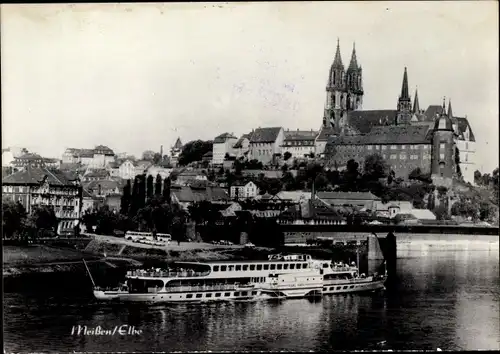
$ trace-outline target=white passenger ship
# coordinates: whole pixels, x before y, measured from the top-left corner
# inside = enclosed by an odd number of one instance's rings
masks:
[[[348,287],[356,280],[357,268],[350,268],[350,273],[342,269],[337,269],[331,261],[325,260],[313,260],[310,255],[279,255],[269,255],[268,261],[224,261],[202,262],[176,262],[173,268],[165,269],[138,270],[128,271],[126,275],[126,283],[118,288],[110,290],[104,290],[94,287],[94,296],[100,300],[110,300],[148,302],[160,302],[242,300],[275,297],[301,297],[326,293],[332,293],[327,285],[325,292],[325,276],[329,285],[339,281],[343,284],[350,281]],[[366,290],[377,287],[374,283],[380,283],[368,277],[362,282],[358,282],[356,288],[348,288],[357,291]],[[340,279],[334,277],[338,272]],[[352,276],[350,280],[342,278]]]

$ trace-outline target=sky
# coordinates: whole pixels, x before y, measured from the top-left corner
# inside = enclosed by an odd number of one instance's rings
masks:
[[[451,98],[454,116],[467,116],[477,141],[477,167],[484,172],[490,172],[499,164],[498,74],[498,1],[392,2],[373,2],[319,2],[140,4],[59,4],[1,5],[2,147],[21,146],[47,157],[60,157],[67,147],[92,148],[102,143],[116,151],[140,156],[144,150],[167,151],[179,136],[184,143],[196,139],[207,140],[227,131],[238,136],[259,127],[282,126],[286,129],[319,129],[322,122],[327,78],[339,38],[343,62],[347,67],[355,41],[358,63],[363,67],[364,109],[396,109],[404,68],[408,68],[409,85],[412,97],[417,87],[421,109]]]

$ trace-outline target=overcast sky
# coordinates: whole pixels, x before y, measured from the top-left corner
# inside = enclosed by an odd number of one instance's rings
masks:
[[[451,97],[454,115],[467,116],[477,139],[477,167],[488,173],[498,165],[498,1],[460,2],[359,2],[186,4],[1,5],[2,147],[22,146],[48,157],[60,157],[66,147],[91,148],[99,144],[107,145],[117,152],[128,152],[140,156],[145,149],[159,150],[161,145],[168,149],[179,135],[183,142],[195,139],[211,139],[226,131],[240,135],[260,126],[281,126],[292,129],[319,129],[322,119],[327,77],[339,37],[344,65],[348,66],[353,43],[356,42],[357,58],[363,69],[364,109],[395,109],[405,66],[407,66],[411,95],[417,86],[421,108],[442,103],[443,96]]]

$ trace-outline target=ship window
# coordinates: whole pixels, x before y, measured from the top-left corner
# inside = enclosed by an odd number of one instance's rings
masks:
[[[270,267],[271,270],[275,270],[276,268],[276,264],[271,264]]]
[[[250,270],[255,270],[255,265],[250,265]]]
[[[242,291],[244,292],[241,292],[241,296],[247,296],[247,292],[246,291]]]
[[[262,265],[260,264],[258,265],[257,266],[257,270],[262,270]]]
[[[248,265],[243,265],[243,271],[247,271],[248,269]]]
[[[347,286],[344,286],[343,289],[347,289]]]
[[[269,264],[265,264],[264,266],[264,270],[269,270]]]
[[[284,264],[283,270],[284,269],[288,269],[288,264]]]
[[[278,264],[277,267],[278,270],[281,270],[282,268],[282,264]]]
[[[257,295],[257,291],[252,291],[252,295]]]
[[[202,296],[202,294],[196,294],[196,298],[201,298]]]
[[[338,285],[336,290],[340,290],[342,288],[339,286]]]
[[[221,271],[226,271],[227,267],[225,266],[221,266]]]
[[[355,287],[353,286],[352,284],[350,287],[351,289]]]
[[[221,293],[215,293],[215,297],[220,297],[221,295]]]
[[[187,293],[186,298],[192,298],[193,296],[193,294],[188,294]]]
[[[329,290],[332,291],[334,290],[334,287],[330,287]]]
[[[226,292],[227,293],[223,293],[225,294],[223,295],[227,297],[231,295],[230,292]]]
[[[307,263],[303,263],[302,266],[303,269],[306,269],[307,267]]]
[[[328,264],[326,263],[324,263],[323,266],[323,268],[328,268]]]
[[[213,266],[213,271],[216,272],[214,271],[219,271],[219,266]]]
[[[295,264],[290,264],[290,269],[295,269]]]
[[[240,293],[238,292],[234,292],[234,296],[240,296]]]
[[[208,297],[212,297],[212,294],[211,293],[207,293],[206,295],[207,299]]]
[[[236,269],[235,267],[236,271],[241,271],[241,265],[236,265]]]
[[[229,271],[234,271],[235,266],[233,265],[229,265],[228,268]]]
[[[296,269],[301,269],[301,264],[299,263],[296,264]]]

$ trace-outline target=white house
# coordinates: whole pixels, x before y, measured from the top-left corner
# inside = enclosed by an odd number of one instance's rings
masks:
[[[233,147],[238,140],[233,134],[227,133],[223,133],[215,138],[213,142],[212,164],[219,165],[223,164],[226,154],[231,156],[235,156],[235,152]]]
[[[318,132],[313,130],[307,131],[301,131],[297,129],[296,131],[292,131],[288,130],[284,131],[284,140],[282,150],[283,155],[288,151],[293,157],[286,161],[290,163],[293,161],[293,158],[303,158],[308,155],[316,153],[315,141],[317,136],[318,136]]]
[[[233,199],[240,199],[255,198],[258,194],[258,187],[251,181],[247,183],[235,184],[230,187],[230,197]]]
[[[91,168],[105,168],[107,165],[115,160],[115,155],[112,149],[108,147],[103,145],[99,145],[92,149],[85,149],[67,148],[62,155],[62,163],[80,163]]]
[[[151,174],[155,179],[158,174],[161,176],[162,180],[169,177],[173,169],[171,168],[167,168],[159,166],[156,166],[152,165],[146,169],[146,175],[148,178]]]
[[[249,149],[250,159],[256,159],[264,164],[275,163],[282,156],[282,152],[281,148],[284,140],[284,131],[282,127],[272,127],[268,128],[259,128],[254,131],[250,139]]]
[[[130,160],[126,160],[119,166],[118,171],[118,177],[122,178],[123,179],[133,179],[139,174],[143,173],[144,169],[144,167],[143,166],[139,166],[137,162]]]
[[[473,133],[468,122],[467,118],[455,118],[457,122],[456,132],[458,136],[455,141],[457,147],[459,151],[460,163],[460,169],[463,177],[465,181],[474,184],[474,172],[476,169],[475,161],[476,145],[475,138]]]
[[[12,147],[8,147],[10,148],[2,149],[2,167],[11,167],[15,159],[23,155],[28,154],[28,150],[24,148]]]

